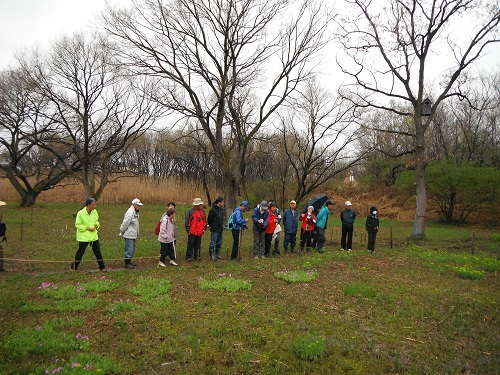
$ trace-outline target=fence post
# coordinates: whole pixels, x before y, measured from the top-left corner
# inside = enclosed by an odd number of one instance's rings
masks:
[[[3,247],[2,243],[0,243],[0,271],[4,271],[4,254]]]
[[[472,235],[472,239],[471,252],[473,256],[475,252],[475,232],[473,232]]]
[[[390,248],[393,249],[393,229],[391,225],[390,228]]]

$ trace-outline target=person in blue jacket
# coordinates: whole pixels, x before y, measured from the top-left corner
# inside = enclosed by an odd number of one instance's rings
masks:
[[[293,253],[296,251],[294,250],[296,243],[296,238],[298,227],[298,213],[296,201],[292,200],[290,203],[290,208],[285,211],[283,215],[283,222],[285,235],[283,243],[283,246],[285,254],[288,252],[288,244],[290,244],[291,252]]]
[[[241,238],[243,230],[247,229],[247,225],[248,219],[243,218],[243,213],[249,209],[249,205],[248,201],[244,200],[240,204],[233,212],[233,228],[232,226],[233,243],[231,255],[231,260],[241,260],[240,254]]]
[[[326,241],[325,232],[327,225],[328,218],[333,208],[334,204],[331,200],[327,200],[316,216],[316,228],[315,226],[316,234],[316,250],[320,253],[324,252],[323,248]]]

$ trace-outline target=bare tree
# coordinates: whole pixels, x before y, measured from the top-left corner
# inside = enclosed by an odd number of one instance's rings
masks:
[[[145,132],[162,113],[163,108],[157,105],[151,94],[156,91],[154,85],[146,79],[134,79],[123,75],[120,64],[111,51],[109,42],[102,35],[94,34],[87,36],[82,33],[61,39],[53,44],[50,58],[45,61],[40,59],[33,62],[36,69],[40,92],[51,101],[57,110],[54,119],[63,129],[63,133],[59,140],[72,150],[72,157],[80,164],[80,171],[71,175],[83,184],[86,195],[98,199],[107,184],[114,179],[115,173],[128,172],[121,168],[120,158],[132,141]]]
[[[415,143],[416,193],[417,197],[414,236],[423,237],[425,233],[426,206],[427,202],[425,182],[426,150],[425,134],[434,115],[423,117],[423,103],[425,98],[432,90],[432,83],[427,72],[431,67],[438,68],[433,55],[438,52],[443,56],[451,56],[452,61],[447,64],[440,61],[441,75],[440,86],[435,95],[431,113],[434,113],[443,100],[455,96],[463,96],[460,90],[461,82],[470,68],[483,54],[487,45],[498,41],[497,37],[500,14],[498,2],[478,2],[471,0],[388,0],[381,2],[357,0],[348,0],[350,15],[342,19],[339,25],[341,31],[338,39],[348,57],[347,61],[338,58],[343,71],[353,79],[353,86],[348,87],[350,98],[361,106],[390,111],[403,116],[412,116],[414,128],[411,135]],[[471,19],[468,30],[460,29],[460,38],[452,37],[453,28],[467,16]],[[405,102],[411,107],[412,111],[403,111],[389,103],[387,99]]]
[[[360,134],[355,131],[357,127],[354,111],[355,106],[350,102],[339,97],[334,98],[314,80],[310,80],[303,91],[291,103],[291,107],[281,115],[283,141],[286,154],[292,170],[295,176],[296,184],[294,199],[300,201],[340,173],[353,168],[364,156],[364,152],[357,152],[354,147]]]
[[[146,0],[141,3],[135,3],[132,10],[108,9],[103,22],[104,27],[118,43],[118,51],[130,64],[130,68],[139,73],[160,77],[164,80],[162,94],[164,105],[182,115],[196,120],[210,143],[223,177],[225,189],[226,207],[230,209],[235,206],[237,193],[244,182],[245,160],[248,145],[281,104],[310,73],[309,63],[319,49],[324,45],[323,36],[330,19],[320,1],[307,2],[297,7],[296,1],[284,0],[237,0],[227,1],[181,0],[166,2]]]
[[[0,80],[0,169],[21,197],[21,207],[27,207],[35,204],[39,194],[52,188],[63,180],[75,166],[67,157],[69,153],[61,148],[57,141],[59,131],[55,120],[51,115],[53,110],[48,100],[39,94],[36,89],[36,85],[22,69],[1,72]]]

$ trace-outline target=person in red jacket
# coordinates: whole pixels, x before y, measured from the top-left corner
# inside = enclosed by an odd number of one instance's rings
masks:
[[[302,221],[301,227],[300,248],[301,254],[304,250],[304,246],[306,246],[308,255],[309,254],[312,243],[313,234],[312,234],[316,224],[316,217],[314,214],[314,207],[309,205],[307,212],[302,214],[299,218],[300,221]]]
[[[207,224],[205,213],[202,209],[203,201],[199,198],[195,198],[193,202],[193,207],[187,212],[185,222],[185,228],[188,234],[188,238],[186,256],[187,261],[192,261],[194,257],[198,260],[201,260],[201,242],[202,236],[206,228]]]
[[[277,204],[274,202],[270,202],[268,210],[268,224],[265,230],[265,249],[264,253],[265,257],[270,257],[270,252],[272,241],[273,234],[279,221],[277,208]]]

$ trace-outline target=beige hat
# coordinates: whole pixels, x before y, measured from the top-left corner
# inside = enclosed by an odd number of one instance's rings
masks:
[[[345,204],[345,206],[352,206],[352,203],[350,201],[346,201]]]
[[[291,204],[296,204],[296,201],[295,200],[291,200],[290,203]]]
[[[6,202],[2,201],[0,201],[0,206],[2,206],[6,205]]]
[[[203,203],[203,201],[199,198],[195,198],[192,204],[194,206],[202,205]]]

